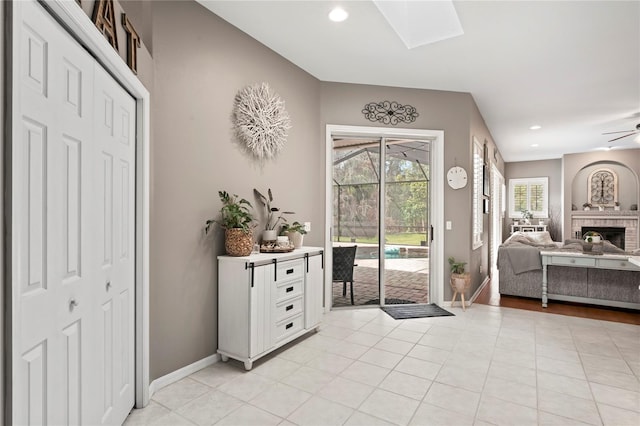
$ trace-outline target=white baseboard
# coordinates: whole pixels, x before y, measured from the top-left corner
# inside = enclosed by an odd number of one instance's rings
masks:
[[[220,359],[220,354],[215,354],[195,362],[154,380],[149,384],[149,399],[153,396],[155,392],[192,374],[219,361]]]
[[[476,300],[479,295],[490,281],[491,277],[490,276],[486,276],[484,280],[478,288],[474,293],[471,298],[470,301],[471,304]]]

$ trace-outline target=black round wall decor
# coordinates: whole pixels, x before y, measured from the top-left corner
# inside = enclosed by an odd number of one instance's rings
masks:
[[[382,101],[380,102],[371,102],[366,104],[362,112],[367,119],[373,122],[377,121],[386,124],[396,125],[399,123],[413,123],[419,115],[415,107],[408,105],[402,105],[395,101]]]

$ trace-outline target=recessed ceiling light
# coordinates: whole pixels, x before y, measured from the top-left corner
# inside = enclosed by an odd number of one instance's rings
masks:
[[[539,144],[532,144],[531,147],[535,147],[534,148],[539,146]]]
[[[533,125],[528,128],[531,130],[537,130],[541,129],[542,126],[538,125]]]
[[[329,14],[329,19],[334,22],[340,22],[345,21],[348,17],[348,13],[343,9],[339,7],[335,7]]]

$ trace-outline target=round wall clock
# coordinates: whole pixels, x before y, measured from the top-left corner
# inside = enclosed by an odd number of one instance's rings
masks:
[[[459,189],[465,187],[467,183],[467,173],[465,169],[459,166],[454,166],[449,169],[447,173],[447,181],[450,187],[454,189]]]

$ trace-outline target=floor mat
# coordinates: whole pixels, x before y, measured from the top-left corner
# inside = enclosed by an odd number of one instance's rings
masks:
[[[455,315],[434,304],[429,304],[425,305],[395,306],[385,306],[380,308],[395,319],[425,318],[428,317],[451,316],[455,316]]]
[[[414,301],[402,299],[398,299],[392,298],[391,299],[387,298],[385,301],[387,305],[400,304],[415,304],[416,302]],[[363,303],[366,305],[379,305],[380,303],[380,299],[373,299]]]

